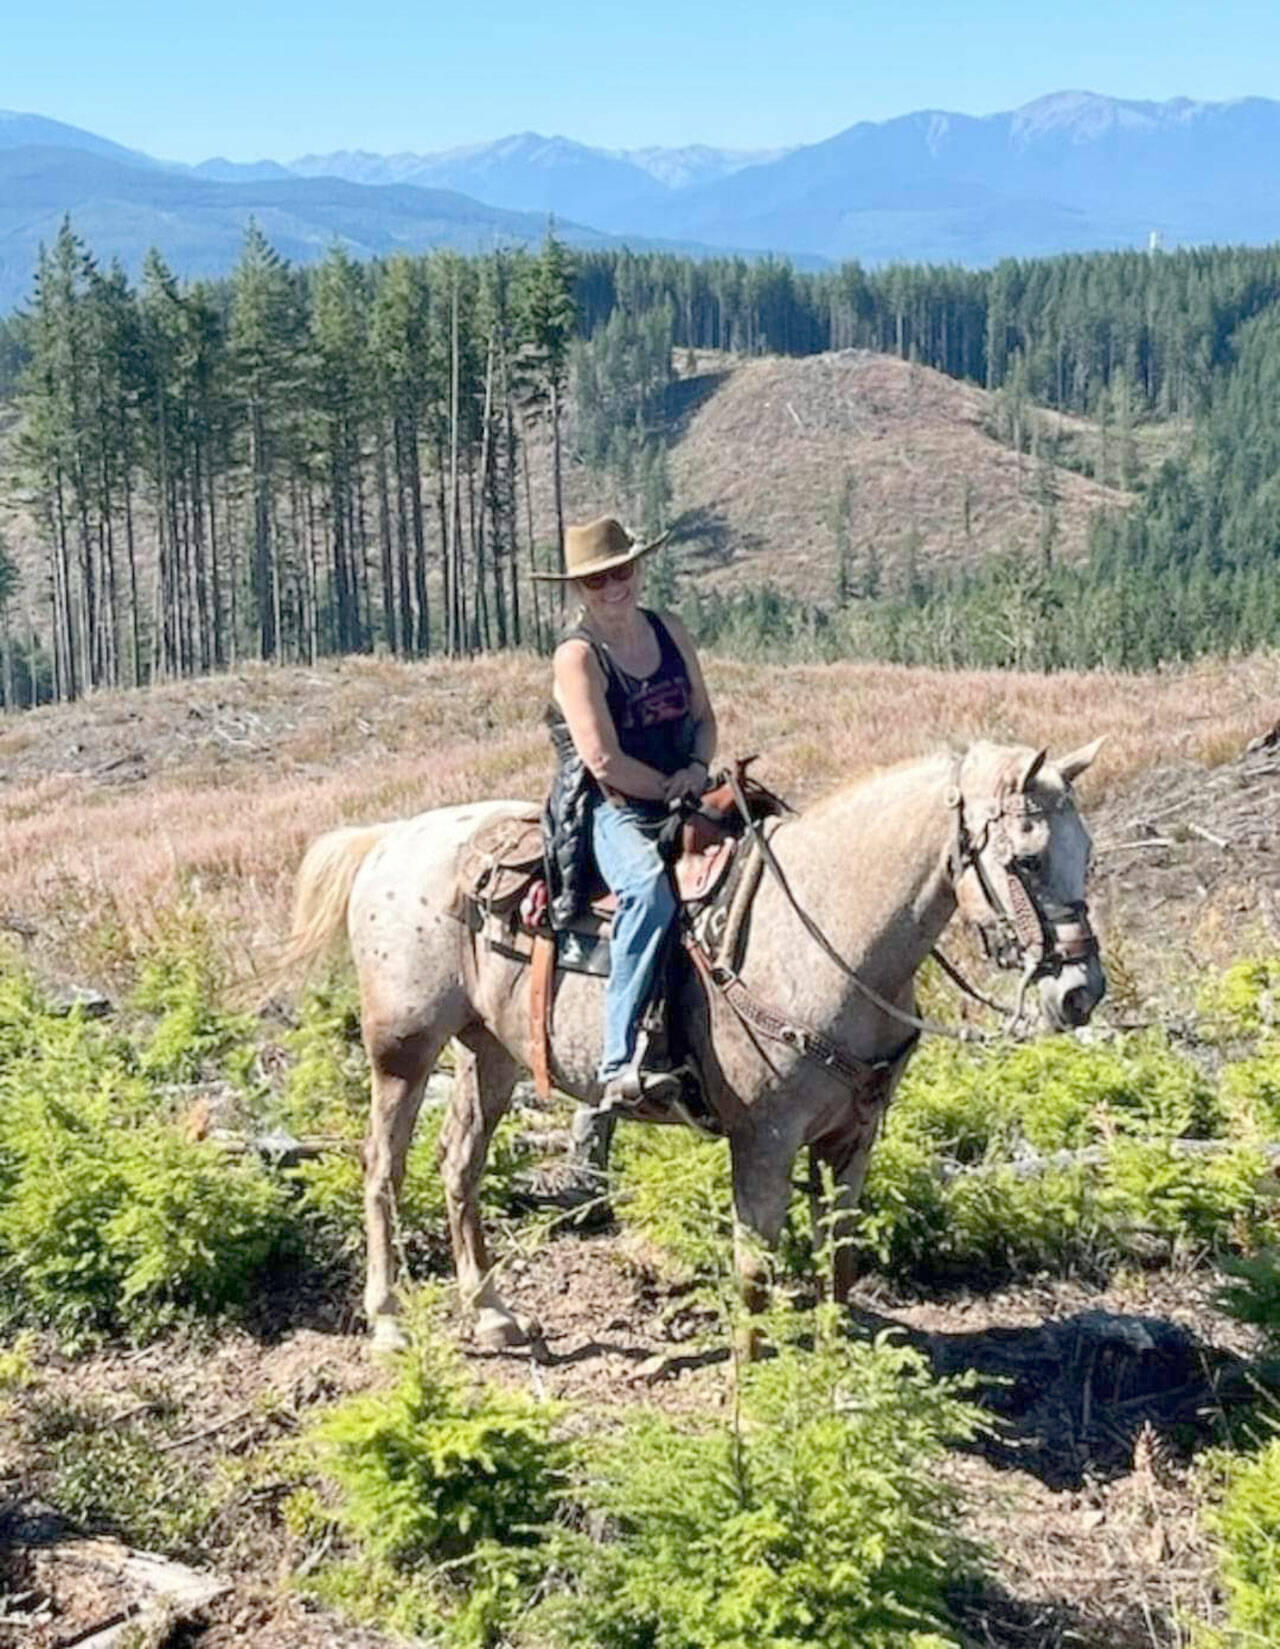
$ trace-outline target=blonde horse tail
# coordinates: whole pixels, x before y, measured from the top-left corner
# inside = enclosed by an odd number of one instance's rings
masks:
[[[305,854],[296,879],[291,935],[279,963],[282,972],[310,965],[329,948],[344,923],[354,879],[364,859],[392,826],[382,824],[334,830],[316,839]]]

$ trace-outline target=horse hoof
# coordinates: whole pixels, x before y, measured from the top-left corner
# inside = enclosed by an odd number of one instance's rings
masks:
[[[388,1356],[407,1350],[410,1344],[410,1340],[399,1319],[391,1315],[379,1315],[374,1321],[371,1332],[369,1346],[371,1353],[376,1356]]]
[[[544,1332],[539,1319],[534,1315],[526,1313],[516,1313],[516,1320],[528,1342],[541,1342],[544,1338]]]
[[[506,1310],[493,1307],[485,1307],[479,1311],[476,1322],[475,1337],[478,1344],[484,1349],[490,1351],[503,1351],[527,1347],[536,1334],[530,1330],[531,1319],[520,1317]],[[533,1322],[532,1329],[536,1332],[537,1325]]]

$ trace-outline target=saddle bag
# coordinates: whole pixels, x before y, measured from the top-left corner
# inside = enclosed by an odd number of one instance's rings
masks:
[[[516,911],[533,878],[542,876],[544,867],[543,837],[540,815],[532,810],[525,814],[505,814],[483,824],[466,843],[459,858],[455,883],[455,915],[461,915],[463,903],[469,898],[486,913],[507,917]]]

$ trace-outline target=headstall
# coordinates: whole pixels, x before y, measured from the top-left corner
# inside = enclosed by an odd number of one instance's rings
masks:
[[[961,756],[956,762],[946,800],[955,817],[955,832],[948,862],[955,886],[966,870],[972,870],[988,910],[976,923],[988,959],[1003,969],[1022,969],[1024,986],[1067,965],[1086,961],[1099,950],[1084,900],[1065,903],[1046,898],[1037,887],[1034,868],[1012,845],[1010,822],[1049,817],[1067,803],[1068,796],[1046,803],[1019,792],[991,799],[980,810],[981,825],[976,835],[969,825],[960,780]],[[994,867],[983,858],[991,847]]]

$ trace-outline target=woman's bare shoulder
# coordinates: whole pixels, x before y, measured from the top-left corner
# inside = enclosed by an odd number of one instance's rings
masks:
[[[553,655],[553,671],[557,678],[565,676],[578,676],[600,671],[594,649],[589,640],[582,636],[570,636],[558,644]]]

